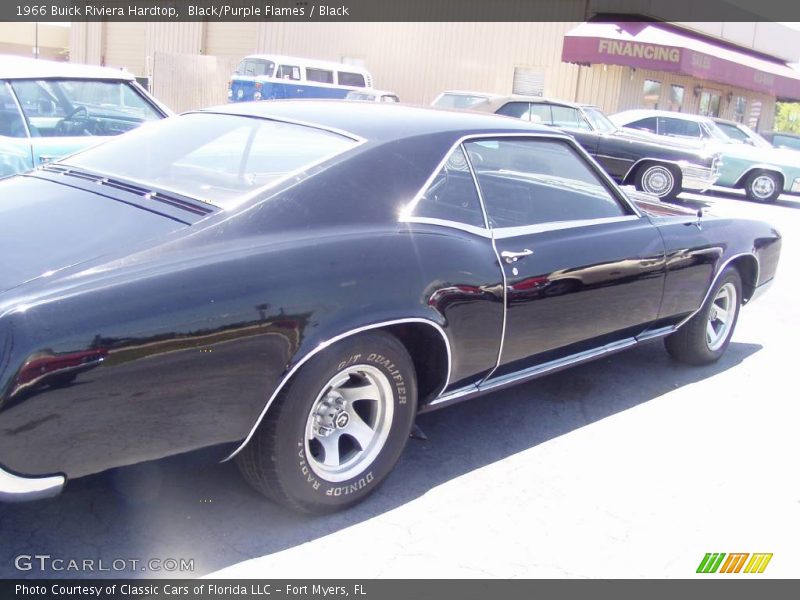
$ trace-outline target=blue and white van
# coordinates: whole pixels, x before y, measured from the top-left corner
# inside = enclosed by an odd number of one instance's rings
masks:
[[[372,89],[372,78],[369,72],[362,68],[351,65],[293,57],[270,55],[251,55],[244,58],[239,64],[228,85],[228,102],[277,99],[302,98],[344,98],[351,90]]]

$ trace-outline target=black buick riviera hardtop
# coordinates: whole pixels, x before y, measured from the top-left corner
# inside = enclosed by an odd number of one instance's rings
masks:
[[[767,287],[775,273],[782,240],[774,228],[759,222],[710,217],[643,197],[627,197],[573,139],[554,130],[490,115],[335,101],[275,102],[210,108],[163,121],[0,184],[0,496],[7,501],[57,494],[68,480],[118,467],[201,449],[237,461],[246,479],[263,494],[298,510],[325,512],[357,503],[384,481],[402,452],[417,414],[662,337],[672,357],[694,365],[715,362],[727,348],[741,308]]]

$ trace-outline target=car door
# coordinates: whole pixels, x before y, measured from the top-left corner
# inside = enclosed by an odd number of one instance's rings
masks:
[[[466,143],[505,277],[506,317],[503,347],[492,379],[515,373],[535,364],[622,340],[641,332],[657,319],[664,281],[664,245],[658,232],[567,139],[540,137],[501,137],[471,141]]]

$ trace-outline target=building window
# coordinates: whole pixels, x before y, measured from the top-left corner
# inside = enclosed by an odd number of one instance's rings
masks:
[[[672,111],[681,112],[685,90],[684,86],[672,84],[670,87],[670,94],[666,109]]]
[[[512,93],[515,94],[530,96],[538,96],[540,97],[544,95],[544,74],[541,70],[521,67],[515,67],[512,88]]]
[[[645,80],[643,86],[642,107],[648,109],[657,109],[661,92],[661,82],[652,80]]]
[[[712,117],[719,117],[720,112],[721,96],[718,92],[710,91],[702,91],[700,99],[699,112],[700,115]]]
[[[746,97],[742,96],[735,96],[733,103],[734,108],[733,111],[733,117],[736,122],[743,123],[745,117],[747,101]]]

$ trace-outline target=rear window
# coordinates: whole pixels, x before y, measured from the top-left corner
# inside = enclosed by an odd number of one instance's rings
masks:
[[[463,94],[442,94],[433,104],[433,106],[444,108],[452,108],[459,109],[468,108],[489,99],[485,96],[471,95]]]
[[[268,187],[291,173],[304,169],[353,147],[358,142],[348,137],[311,127],[243,116],[202,113],[193,113],[165,120],[67,158],[62,162],[70,166],[184,195],[225,208],[234,207],[255,191]]]
[[[339,85],[349,86],[356,87],[366,87],[365,79],[363,75],[358,73],[340,71],[338,74],[338,79]]]

